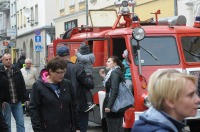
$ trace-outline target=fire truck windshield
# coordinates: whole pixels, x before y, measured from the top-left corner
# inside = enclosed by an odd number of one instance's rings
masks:
[[[186,61],[189,62],[200,62],[200,37],[198,36],[184,36],[186,37],[182,37],[181,40],[182,45],[183,49],[184,56]]]
[[[141,64],[142,66],[155,65],[175,65],[179,64],[180,61],[176,42],[174,37],[165,36],[163,37],[146,37],[141,41],[140,42],[140,46]],[[132,46],[135,57],[135,64],[138,65],[137,52],[138,49],[136,40],[132,39]]]

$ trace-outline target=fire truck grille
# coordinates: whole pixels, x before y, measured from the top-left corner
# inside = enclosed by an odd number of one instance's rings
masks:
[[[194,76],[199,77],[200,71],[189,71],[190,76],[191,75],[196,75]]]

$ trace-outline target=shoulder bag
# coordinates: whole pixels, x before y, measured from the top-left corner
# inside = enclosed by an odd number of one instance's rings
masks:
[[[134,98],[132,94],[128,89],[126,83],[122,81],[123,82],[120,82],[119,86],[119,90],[118,95],[111,109],[112,112],[123,112],[127,110],[128,108],[133,107],[134,102]]]

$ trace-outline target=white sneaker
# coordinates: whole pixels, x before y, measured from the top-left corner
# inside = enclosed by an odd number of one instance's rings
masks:
[[[88,106],[88,108],[83,112],[87,112],[96,106],[96,104],[92,104]]]

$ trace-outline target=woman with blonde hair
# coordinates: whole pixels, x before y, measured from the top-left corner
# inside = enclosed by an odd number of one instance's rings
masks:
[[[197,90],[196,83],[197,85],[197,80],[194,76],[181,73],[176,70],[172,69],[168,69],[170,70],[158,70],[151,75],[149,80],[148,89],[148,96],[150,101],[152,105],[147,111],[143,113],[135,123],[132,129],[132,132],[142,131],[147,132],[181,132],[186,125],[183,120],[187,117],[191,117],[196,115],[198,107],[200,100],[197,94]]]

